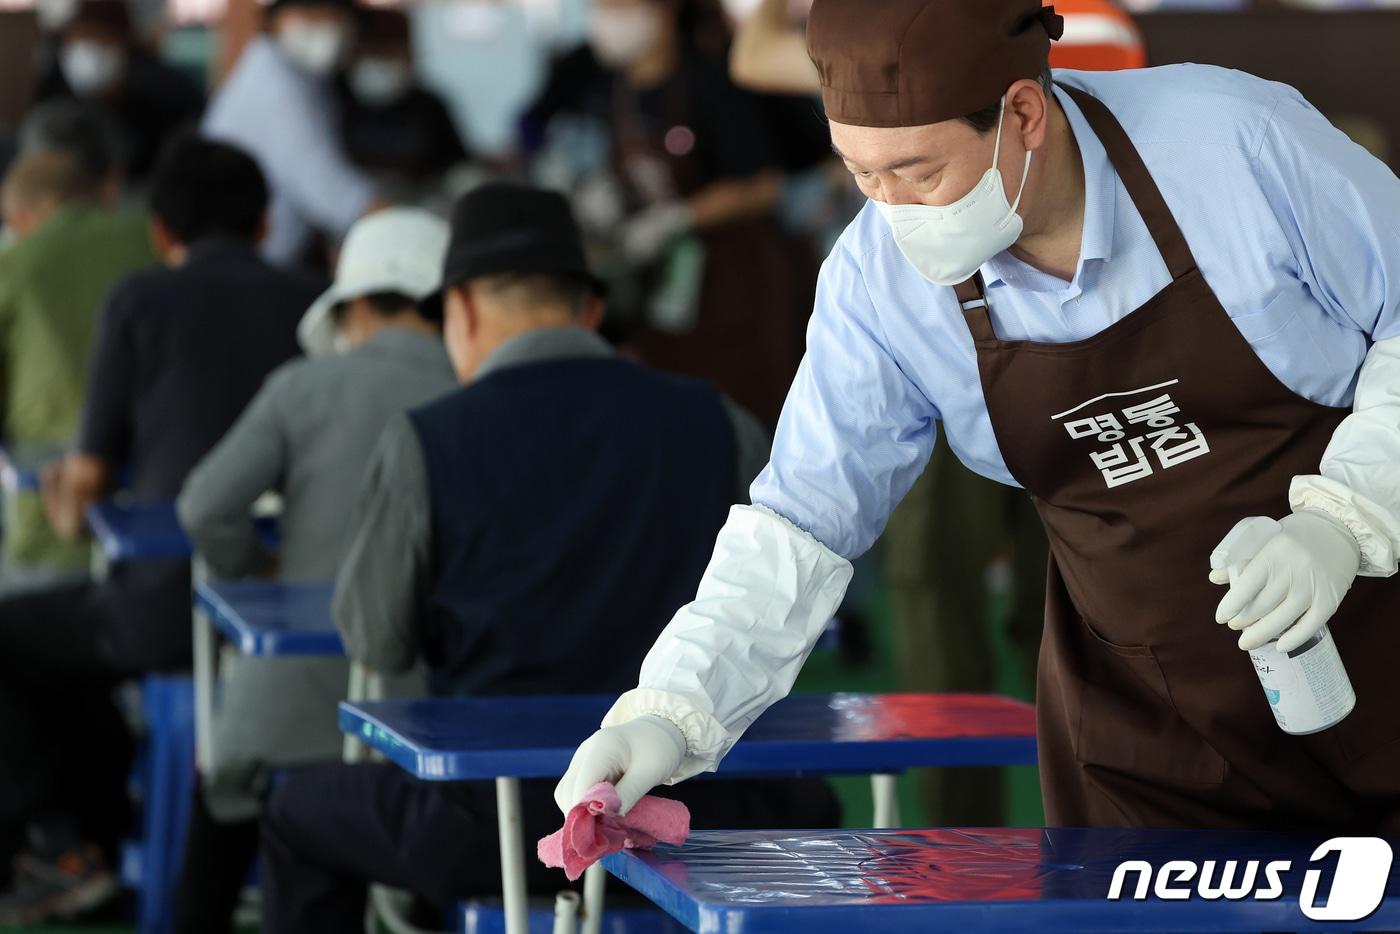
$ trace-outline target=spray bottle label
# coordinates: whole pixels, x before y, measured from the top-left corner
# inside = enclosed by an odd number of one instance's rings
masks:
[[[1276,640],[1250,652],[1250,657],[1277,722],[1282,729],[1293,734],[1313,733],[1328,728],[1343,719],[1355,706],[1355,694],[1329,631],[1325,627],[1305,645],[1287,654],[1278,651]]]

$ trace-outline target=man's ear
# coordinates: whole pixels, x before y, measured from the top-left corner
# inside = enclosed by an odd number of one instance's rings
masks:
[[[595,331],[600,327],[605,315],[605,304],[602,298],[596,297],[590,298],[579,315],[578,324],[589,331]]]
[[[1048,134],[1050,102],[1047,93],[1038,80],[1024,79],[1016,81],[1007,91],[1007,110],[1013,114],[1018,124],[1022,144],[1028,150],[1038,150],[1044,143]]]
[[[476,297],[465,283],[455,288],[460,300],[459,307],[463,317],[463,326],[467,336],[474,338],[478,335],[482,325],[482,311]]]
[[[152,216],[150,222],[150,237],[152,246],[158,257],[169,266],[177,266],[182,263],[187,251],[185,246],[174,232],[157,216]]]

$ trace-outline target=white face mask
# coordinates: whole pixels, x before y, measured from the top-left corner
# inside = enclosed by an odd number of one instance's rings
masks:
[[[648,3],[640,6],[621,8],[597,7],[592,11],[590,21],[590,43],[593,51],[601,63],[612,68],[622,68],[632,65],[650,52],[660,38],[661,22],[659,14],[655,7]]]
[[[80,96],[96,94],[109,90],[120,81],[125,67],[125,52],[120,47],[105,43],[82,40],[75,40],[65,44],[61,50],[59,64],[64,78],[73,91]]]
[[[999,117],[993,164],[977,185],[963,198],[946,206],[876,204],[892,229],[897,244],[905,258],[928,280],[939,285],[955,285],[969,278],[986,262],[1016,242],[1023,230],[1023,220],[1016,212],[1023,193],[1032,155],[1028,149],[1016,202],[1008,204],[998,163],[1005,100],[1003,96]]]
[[[351,67],[348,77],[350,87],[356,98],[362,103],[369,106],[385,106],[396,102],[404,97],[413,85],[413,75],[411,69],[406,63],[398,59],[366,57],[360,59]]]
[[[312,75],[326,77],[334,73],[342,61],[349,44],[349,37],[345,29],[337,25],[300,22],[290,22],[279,32],[278,41],[285,55],[295,66]]]

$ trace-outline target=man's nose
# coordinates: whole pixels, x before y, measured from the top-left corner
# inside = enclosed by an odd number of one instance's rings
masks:
[[[891,206],[914,204],[920,203],[919,197],[900,181],[886,181],[881,183],[881,200]]]

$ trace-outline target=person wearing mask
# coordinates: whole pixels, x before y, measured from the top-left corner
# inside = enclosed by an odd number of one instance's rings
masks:
[[[580,747],[555,797],[565,811],[601,779],[641,790],[713,768],[759,713],[787,690],[849,579],[849,560],[867,549],[926,463],[940,428],[962,461],[985,476],[1031,492],[1052,545],[1037,692],[1039,762],[1048,823],[1058,826],[1139,826],[1285,829],[1386,835],[1400,832],[1400,721],[1388,658],[1400,589],[1400,289],[1400,180],[1287,86],[1211,66],[1049,73],[1048,52],[1064,23],[1037,0],[815,0],[807,34],[835,144],[869,202],[825,264],[805,360],[784,412],[770,464],[722,533],[696,600],[677,614],[642,666],[640,680]],[[1314,731],[1271,710],[1284,691],[1262,692],[1253,653],[1269,666],[1319,639],[1340,655],[1354,691],[1354,706],[1314,719]]]
[[[615,649],[655,631],[655,621],[697,581],[710,552],[684,528],[716,527],[764,450],[763,431],[752,418],[703,383],[653,371],[619,357],[594,332],[604,311],[599,285],[586,264],[580,232],[562,195],[514,185],[488,184],[466,195],[456,206],[444,272],[447,346],[462,388],[389,423],[366,473],[348,553],[338,576],[333,612],[350,656],[378,671],[397,672],[426,661],[430,693],[436,696],[595,692],[626,679],[639,657]],[[264,930],[269,933],[354,930],[363,921],[366,883],[376,881],[419,893],[438,905],[499,889],[494,787],[489,783],[423,783],[390,764],[334,765],[290,771],[273,791],[263,821]],[[684,795],[698,827],[830,826],[839,810],[824,783],[811,780],[699,784]],[[548,782],[523,782],[525,834],[543,836],[553,822]],[[537,865],[528,874],[535,892],[555,891],[558,876]]]
[[[267,202],[266,185],[251,157],[231,147],[189,137],[175,140],[157,165],[151,195],[151,236],[165,267],[130,273],[109,294],[99,319],[78,435],[69,453],[41,473],[48,518],[60,535],[76,541],[83,535],[85,507],[111,493],[124,467],[126,487],[136,499],[174,499],[192,467],[227,431],[272,370],[296,354],[296,320],[323,288],[318,280],[273,269],[256,256]],[[152,559],[113,565],[105,580],[0,600],[0,721],[9,745],[0,762],[0,836],[12,849],[28,843],[9,892],[0,897],[0,925],[33,923],[93,903],[116,887],[112,872],[117,842],[131,824],[126,788],[131,743],[111,691],[118,683],[146,672],[188,668],[191,655],[190,574],[187,560]]]
[[[343,135],[350,158],[362,168],[386,180],[382,184],[418,192],[440,180],[443,173],[468,159],[468,153],[445,105],[437,95],[421,86],[416,79],[408,16],[399,9],[368,8],[361,11],[356,46],[345,76],[346,102],[343,119]]]
[[[144,216],[112,208],[122,184],[110,137],[101,121],[86,108],[71,102],[54,102],[35,110],[24,127],[25,153],[9,168],[0,191],[0,214],[15,240],[11,248],[0,253],[0,351],[5,379],[1,395],[5,456],[17,471],[31,474],[66,448],[76,429],[88,376],[89,354],[102,303],[111,288],[127,273],[155,262]],[[86,579],[91,567],[87,544],[62,541],[50,528],[38,492],[13,482],[4,491],[3,561],[0,565],[0,593],[12,593]]]
[[[664,370],[705,378],[771,425],[800,357],[802,328],[809,310],[815,259],[808,245],[781,232],[775,214],[783,188],[780,154],[761,102],[731,84],[721,56],[726,24],[705,0],[597,0],[590,14],[589,43],[594,81],[565,78],[578,66],[570,58],[558,73],[574,87],[548,86],[528,121],[547,127],[553,115],[582,113],[606,129],[609,167],[582,187],[600,196],[578,198],[581,215],[590,232],[613,244],[613,253],[631,286],[636,347],[644,360]]]
[[[202,132],[211,138],[236,145],[254,155],[273,193],[262,255],[279,266],[299,263],[314,247],[314,234],[338,242],[354,221],[376,205],[374,184],[369,174],[352,162],[342,139],[336,79],[346,63],[355,38],[354,5],[348,0],[274,0],[265,10],[265,32],[247,45],[233,70],[215,94],[202,122]]]
[[[56,32],[56,53],[41,73],[35,92],[35,101],[75,98],[106,110],[123,137],[125,166],[131,179],[140,183],[147,177],[165,141],[179,130],[197,121],[204,106],[204,96],[194,81],[183,72],[165,64],[136,40],[125,0],[83,0]]]
[[[441,338],[440,278],[448,235],[446,222],[416,209],[390,209],[372,214],[352,227],[340,256],[336,280],[303,317],[303,346],[319,351],[336,342],[345,350],[290,362],[274,372],[234,426],[188,477],[178,501],[178,515],[212,577],[227,579],[259,576],[291,581],[320,581],[334,578],[350,534],[349,509],[384,425],[394,416],[445,394],[458,385]],[[341,738],[335,723],[336,703],[344,697],[350,668],[344,659],[239,659],[223,673],[214,725],[214,756],[196,789],[176,906],[175,931],[198,934],[229,930],[236,901],[257,851],[257,815],[272,772],[286,767],[340,758]],[[252,503],[268,489],[281,494],[280,541],[275,555],[262,548],[251,518]]]
[[[968,586],[968,582],[987,578],[989,564],[1006,557],[1011,571],[1005,629],[1016,663],[1012,666],[1019,682],[1033,687],[1042,627],[1047,541],[1033,506],[1023,492],[981,477],[961,464],[944,437],[939,438],[925,471],[892,513],[882,539],[883,574],[891,600],[900,688],[913,691],[993,691],[999,684],[987,587]],[[750,17],[742,21],[731,58],[731,71],[741,83],[788,93],[820,94],[820,79],[807,51],[802,28],[789,0],[761,0]],[[1110,70],[1146,66],[1146,49],[1131,18],[1106,0],[1059,0],[1054,10],[1064,17],[1064,34],[1050,49],[1051,68]],[[1005,771],[1000,769],[928,769],[916,771],[928,821],[948,826],[992,826],[1004,823]]]

